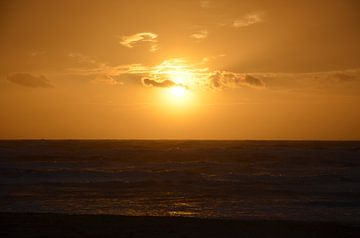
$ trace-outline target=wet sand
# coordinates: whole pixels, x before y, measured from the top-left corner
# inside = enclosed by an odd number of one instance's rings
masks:
[[[52,214],[43,214],[35,213],[31,214],[19,213],[0,213],[0,237],[127,237],[131,238],[140,237],[145,237],[149,238],[156,237],[207,237],[250,237],[254,238],[259,237],[272,237],[276,238],[287,237],[328,237],[360,237],[360,224],[338,223],[312,222],[288,221],[265,221],[255,220],[251,221],[235,220],[223,220],[175,217],[135,217],[104,215],[74,215]]]

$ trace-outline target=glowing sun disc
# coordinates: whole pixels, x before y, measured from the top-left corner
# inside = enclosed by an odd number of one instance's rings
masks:
[[[166,97],[163,99],[168,105],[175,106],[185,106],[185,105],[189,106],[189,104],[192,100],[192,94],[186,87],[180,86],[172,86],[174,87],[165,88],[167,89],[163,92],[166,94],[162,94]]]
[[[176,87],[171,87],[170,89],[170,93],[174,96],[178,98],[181,98],[185,96],[187,92],[187,89],[184,87],[178,86],[174,86]]]

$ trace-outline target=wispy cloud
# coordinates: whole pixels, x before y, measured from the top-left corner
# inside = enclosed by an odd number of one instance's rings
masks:
[[[111,84],[114,82],[112,78],[123,75],[136,75],[144,86],[163,87],[182,86],[191,89],[222,89],[234,87],[250,87],[257,88],[264,87],[264,82],[257,78],[247,74],[242,74],[225,71],[216,71],[210,70],[201,63],[199,64],[191,64],[183,59],[176,58],[165,60],[160,64],[153,66],[149,66],[138,64],[121,65],[112,67],[112,66],[105,65],[94,68],[68,69],[72,74],[85,75],[93,75],[102,79]]]
[[[119,43],[124,46],[130,48],[132,48],[137,44],[141,42],[149,42],[150,44],[150,51],[153,52],[158,50],[159,49],[158,42],[157,37],[158,39],[158,35],[154,33],[150,32],[141,32],[143,33],[138,33],[133,35],[125,36],[121,37],[121,39]]]
[[[226,56],[226,54],[221,54],[219,55],[214,55],[202,58],[202,62],[205,63],[216,60],[222,58]]]
[[[98,63],[92,67],[84,68],[77,68],[69,69],[70,74],[89,76],[94,76],[99,81],[114,85],[131,82],[136,82],[145,86],[160,87],[182,86],[190,89],[211,90],[224,90],[228,88],[246,88],[261,89],[294,91],[295,92],[308,91],[331,90],[339,87],[344,88],[359,87],[360,81],[360,69],[309,73],[283,73],[279,72],[275,73],[240,72],[212,69],[206,68],[207,60],[203,60],[196,64],[180,58],[173,58],[165,60],[159,64],[155,65],[132,64],[112,66],[102,63]]]
[[[199,40],[207,38],[208,34],[208,31],[206,30],[202,30],[200,31],[195,33],[189,36],[192,38]]]
[[[348,82],[353,81],[357,79],[355,75],[353,75],[346,73],[341,72],[337,73],[334,73],[332,76],[332,77],[335,81],[342,82]]]
[[[100,84],[110,85],[115,86],[115,85],[122,86],[123,84],[123,82],[121,82],[108,75],[97,75],[92,81],[93,83]]]
[[[201,1],[200,2],[200,7],[206,9],[206,8],[210,8],[211,4],[212,3],[208,0],[203,0]]]
[[[45,55],[46,53],[46,51],[40,50],[31,50],[30,52],[29,50],[29,55],[33,57],[42,56],[40,55]]]
[[[338,93],[348,91],[358,91],[360,87],[360,69],[347,69],[349,70],[331,71],[320,72],[302,73],[283,73],[279,72],[275,73],[258,73],[252,74],[266,83],[268,89],[277,91],[298,92],[312,92],[316,93],[333,91]]]
[[[26,87],[37,88],[35,87],[42,88],[49,88],[54,87],[46,77],[42,75],[38,76],[33,75],[29,73],[14,73],[7,76],[7,80],[13,83],[21,86]]]
[[[80,53],[74,52],[72,52],[68,54],[69,57],[75,59],[77,63],[81,63],[94,64],[98,64],[97,60],[95,58],[88,56],[85,55]]]
[[[264,20],[265,13],[263,12],[254,12],[246,15],[241,18],[234,20],[232,26],[238,28],[250,26],[255,24],[263,22]]]

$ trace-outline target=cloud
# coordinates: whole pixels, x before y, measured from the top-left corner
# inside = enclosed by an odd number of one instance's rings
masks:
[[[184,59],[178,58],[168,59],[157,65],[153,66],[148,66],[140,64],[135,64],[112,66],[104,64],[98,67],[74,69],[70,69],[73,74],[87,76],[93,75],[98,78],[95,81],[115,85],[119,77],[124,77],[125,82],[127,78],[131,78],[136,81],[141,79],[142,85],[154,87],[165,87],[180,86],[192,89],[217,89],[243,87],[262,88],[266,85],[263,80],[255,75],[251,74],[239,73],[224,71],[210,70],[204,66],[205,61],[198,64],[191,64]]]
[[[207,64],[209,60],[213,60],[219,57],[224,57],[225,55],[205,57],[197,63],[189,62],[183,58],[173,58],[167,59],[156,65],[132,64],[127,64],[112,66],[105,63],[98,62],[92,65],[68,69],[70,75],[95,76],[95,82],[111,85],[134,84],[149,87],[165,87],[180,86],[195,90],[224,90],[230,88],[238,88],[265,89],[280,92],[293,92],[297,93],[310,92],[316,93],[321,92],[341,92],[358,93],[360,86],[360,69],[352,69],[333,71],[302,73],[268,72],[234,72],[208,68]]]
[[[45,88],[49,88],[53,87],[50,83],[50,82],[46,77],[42,75],[38,76],[35,76],[29,73],[14,73],[7,76],[7,80],[15,84],[17,84],[25,87],[29,87],[36,88],[34,87]]]
[[[46,51],[38,50],[31,50],[29,53],[30,56],[35,57],[39,56],[47,54],[46,53]]]
[[[243,80],[247,83],[245,84],[251,85],[257,87],[262,87],[264,86],[264,82],[258,78],[255,77],[247,74],[246,76],[245,74],[245,79]]]
[[[175,86],[179,86],[178,84],[172,81],[167,79],[162,81],[160,81],[153,79],[147,78],[143,78],[142,81],[144,86],[148,86],[159,87],[166,88]]]
[[[99,63],[93,58],[80,53],[79,53],[72,52],[68,54],[69,57],[74,59],[78,62],[76,63],[82,63],[91,64],[95,65]]]
[[[159,49],[158,44],[158,40],[157,42],[158,35],[154,33],[148,32],[141,32],[143,33],[139,33],[132,35],[128,36],[124,36],[122,37],[120,42],[119,43],[124,46],[129,48],[133,48],[134,46],[140,42],[149,42],[150,44],[150,51],[153,52],[158,50]]]
[[[242,74],[224,71],[216,71],[211,75],[209,77],[209,86],[212,88],[218,89],[225,88],[229,88],[246,87],[261,88],[265,86],[265,83],[260,79],[250,75],[246,74]]]
[[[260,79],[266,83],[266,88],[271,90],[280,91],[303,93],[303,92],[310,93],[308,92],[317,93],[329,93],[352,92],[360,89],[360,69],[346,69],[348,70],[330,71],[319,72],[303,73],[283,73],[279,72],[275,73],[255,73],[250,75]]]
[[[123,85],[123,82],[119,81],[108,75],[99,75],[95,77],[96,78],[91,81],[94,83],[109,85],[121,85],[119,86]]]
[[[204,1],[200,1],[200,7],[205,9],[210,8],[211,4],[211,2],[206,0],[202,0]]]
[[[198,32],[191,35],[190,37],[196,39],[200,40],[203,39],[207,38],[208,34],[208,31],[206,30],[202,30]]]
[[[348,74],[342,73],[336,73],[331,76],[337,81],[340,82],[347,82],[352,81],[356,79],[356,77],[357,76]]]
[[[264,12],[254,12],[256,13],[252,13],[248,14],[241,18],[234,21],[232,25],[237,28],[244,27],[245,27],[259,23],[264,21]]]
[[[221,54],[217,55],[214,55],[206,57],[203,57],[202,60],[203,63],[207,63],[208,62],[217,60],[221,58],[226,57],[226,54]]]
[[[99,76],[106,75],[112,77],[129,74],[132,75],[143,75],[148,74],[151,69],[151,67],[145,66],[141,64],[128,64],[124,65],[110,66],[104,63],[99,63],[94,67],[88,67],[72,68],[68,68],[67,71],[71,74],[75,75],[88,76],[94,75],[95,76]]]

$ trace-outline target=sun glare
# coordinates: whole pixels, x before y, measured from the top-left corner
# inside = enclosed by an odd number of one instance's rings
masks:
[[[187,90],[185,87],[180,86],[177,86],[169,88],[170,92],[173,96],[178,98],[182,98],[186,96]]]
[[[174,70],[169,72],[169,78],[174,82],[178,84],[182,84],[183,85],[187,84],[191,80],[193,76],[191,72],[184,69],[182,70]]]
[[[162,89],[162,93],[163,97],[161,99],[163,103],[168,106],[177,108],[179,106],[183,108],[190,108],[195,102],[195,92],[194,90],[198,84],[197,80],[201,79],[201,73],[205,73],[203,69],[199,69],[190,64],[186,61],[182,59],[170,59],[166,60],[159,65],[154,67],[151,75],[155,78],[172,81],[173,85],[171,87],[167,87]],[[170,109],[167,106],[166,110]]]
[[[164,89],[164,95],[163,99],[165,103],[171,107],[176,106],[186,107],[190,107],[193,102],[193,94],[190,90],[185,87],[181,86],[175,86]]]
[[[200,78],[199,75],[194,75],[199,73],[199,69],[190,64],[185,60],[181,59],[175,59],[177,58],[173,59],[169,59],[164,61],[160,64],[154,67],[152,71],[152,75],[153,75],[161,79],[161,78],[170,80],[176,84],[181,86],[190,87],[194,84],[194,80]]]

